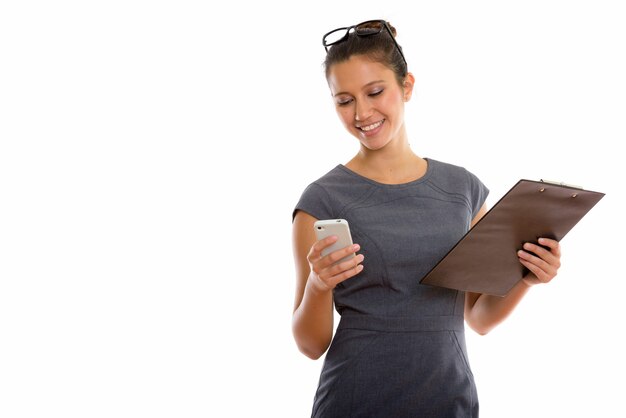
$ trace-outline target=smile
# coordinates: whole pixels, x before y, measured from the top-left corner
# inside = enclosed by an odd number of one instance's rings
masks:
[[[361,130],[365,132],[367,132],[377,128],[382,125],[385,120],[383,119],[379,121],[370,125],[357,127]]]

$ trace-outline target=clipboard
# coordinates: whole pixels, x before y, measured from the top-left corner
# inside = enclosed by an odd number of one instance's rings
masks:
[[[539,237],[551,238],[559,241],[606,195],[600,192],[585,190],[579,187],[544,180],[536,181],[521,179],[470,229],[438,263],[420,280],[421,284],[439,286],[459,290],[501,296],[505,296],[508,292],[528,271],[518,260],[517,252],[526,241],[536,243]]]

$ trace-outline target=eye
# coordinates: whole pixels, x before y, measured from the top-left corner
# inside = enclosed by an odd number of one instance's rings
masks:
[[[348,98],[345,98],[337,100],[336,104],[339,106],[345,106],[351,103],[352,101],[352,99]]]
[[[374,97],[379,95],[385,90],[383,89],[378,89],[380,90],[376,90],[370,93],[369,94],[370,97]]]

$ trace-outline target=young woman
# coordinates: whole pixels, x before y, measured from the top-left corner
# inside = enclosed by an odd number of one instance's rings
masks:
[[[531,286],[553,280],[560,265],[560,248],[557,241],[541,238],[538,245],[526,243],[517,257],[530,272],[504,297],[463,292],[418,284],[419,280],[487,211],[485,204],[488,190],[476,176],[464,168],[417,155],[409,145],[404,116],[404,104],[411,99],[414,82],[400,47],[395,40],[396,29],[384,20],[374,20],[330,32],[324,36],[326,77],[338,116],[348,132],[358,140],[359,150],[349,162],[336,166],[305,189],[293,212],[293,239],[297,281],[293,319],[293,335],[301,352],[314,360],[326,353],[312,412],[313,417],[478,417],[478,398],[465,347],[464,321],[479,334],[486,334],[509,315]],[[313,224],[317,219],[348,219],[355,244],[322,257],[321,251],[335,241],[335,236],[316,242]],[[333,306],[342,317],[333,338]],[[332,264],[353,252],[357,256],[336,265]]]

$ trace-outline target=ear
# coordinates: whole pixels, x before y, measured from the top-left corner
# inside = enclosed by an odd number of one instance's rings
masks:
[[[403,97],[405,102],[407,102],[411,99],[415,82],[415,79],[412,73],[409,72],[405,77],[405,79],[403,83]]]

